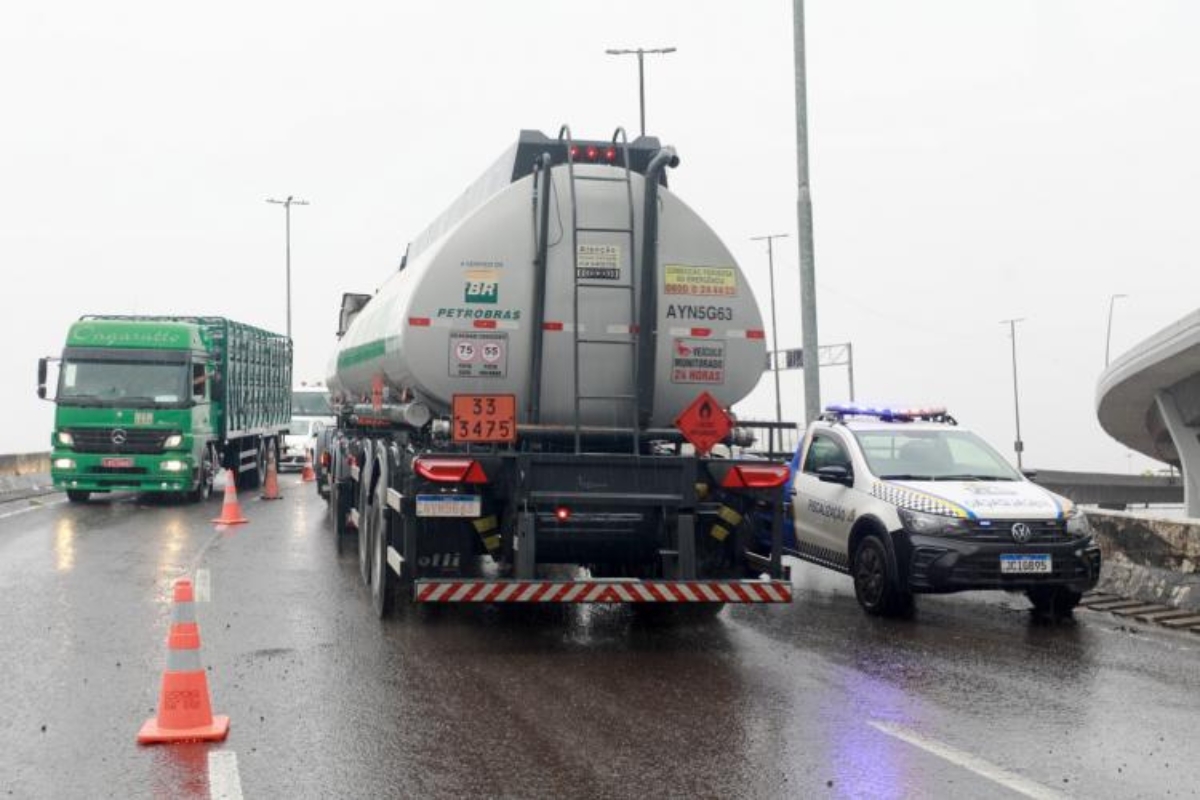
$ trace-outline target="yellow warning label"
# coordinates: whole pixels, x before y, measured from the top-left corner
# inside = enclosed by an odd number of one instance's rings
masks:
[[[666,265],[664,270],[665,286],[665,295],[676,295],[714,297],[728,297],[737,295],[737,284],[735,268],[729,267],[721,267]]]

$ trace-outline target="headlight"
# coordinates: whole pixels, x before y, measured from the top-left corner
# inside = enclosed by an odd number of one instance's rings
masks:
[[[73,445],[73,437],[71,433],[66,431],[59,431],[57,434],[57,440],[59,444],[69,447]]]
[[[183,443],[183,436],[180,434],[171,434],[164,440],[163,447],[166,449],[171,449],[180,447]]]
[[[187,462],[182,460],[169,460],[161,462],[160,467],[162,471],[171,472],[181,472],[187,469]]]
[[[1067,515],[1065,530],[1067,535],[1072,538],[1078,538],[1091,535],[1092,531],[1090,524],[1084,512],[1076,507]]]
[[[963,518],[954,517],[927,513],[900,508],[898,514],[906,531],[913,534],[932,536],[960,536],[969,533],[969,527]]]
[[[69,458],[61,458],[53,460],[53,468],[61,470],[70,470],[75,468],[76,464],[74,460]]]

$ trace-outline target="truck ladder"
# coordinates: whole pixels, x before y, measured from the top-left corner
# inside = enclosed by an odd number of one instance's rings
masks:
[[[638,383],[638,360],[635,353],[637,332],[635,321],[637,317],[636,296],[634,280],[635,246],[635,218],[627,136],[623,128],[619,126],[614,132],[611,145],[620,155],[624,173],[623,177],[591,175],[577,175],[574,169],[574,145],[569,127],[563,124],[558,139],[565,142],[570,190],[572,230],[573,326],[574,366],[573,375],[575,453],[581,452],[581,407],[583,403],[603,401],[628,405],[632,454],[639,453],[637,389]],[[580,233],[622,234],[628,237],[629,270],[625,281],[604,281],[580,279],[578,262]],[[620,182],[625,183],[628,212],[628,227],[603,227],[580,225],[576,189],[577,181]],[[629,309],[628,321],[624,328],[629,338],[623,339],[581,337],[579,318],[581,293],[615,291],[627,293]],[[627,350],[630,367],[629,392],[584,393],[581,386],[581,357],[585,347],[617,347]]]

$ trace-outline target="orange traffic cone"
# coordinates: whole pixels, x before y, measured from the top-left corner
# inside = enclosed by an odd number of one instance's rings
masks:
[[[227,525],[247,523],[248,521],[243,515],[237,498],[236,479],[232,469],[228,470],[221,516],[212,520],[214,523]]]
[[[205,671],[201,663],[199,630],[195,619],[193,589],[190,579],[180,579],[175,582],[171,626],[167,641],[168,649],[166,668],[163,673],[157,716],[146,721],[137,735],[138,744],[148,744],[187,741],[218,741],[226,738],[229,726],[229,716],[213,716]]]
[[[277,475],[277,470],[274,455],[272,454],[269,460],[265,481],[263,494],[261,495],[261,499],[268,500],[275,500],[282,499],[279,487]]]
[[[311,451],[306,451],[306,456],[301,478],[301,482],[312,482],[316,480],[316,476],[313,467]]]

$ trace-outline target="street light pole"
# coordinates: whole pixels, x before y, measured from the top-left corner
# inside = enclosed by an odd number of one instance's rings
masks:
[[[804,0],[793,0],[796,135],[797,139],[797,204],[802,342],[802,351],[815,355],[818,351],[818,338],[812,209],[808,162],[808,141],[804,7]],[[819,416],[821,407],[819,369],[815,367],[803,369],[805,404],[805,422],[812,422]]]
[[[265,202],[285,206],[285,242],[286,278],[286,315],[287,325],[286,332],[289,339],[291,338],[291,278],[290,255],[290,209],[292,205],[309,205],[307,201],[289,195],[285,200],[269,198]]]
[[[639,90],[640,125],[640,135],[645,137],[645,110],[644,87],[644,54],[666,54],[676,52],[676,47],[667,47],[665,48],[655,48],[647,49],[643,48],[629,49],[606,49],[606,53],[612,55],[621,55],[636,54],[638,62]]]
[[[771,362],[774,378],[776,413],[776,423],[782,423],[780,383],[778,361],[779,350],[778,346],[773,265],[773,240],[777,238],[785,238],[789,235],[785,233],[751,237],[752,242],[766,240],[768,249],[768,258],[771,314],[772,336],[772,349],[773,353]],[[770,439],[770,449],[774,453],[774,441],[776,432],[773,428]]]
[[[1105,367],[1108,368],[1110,357],[1110,349],[1112,325],[1113,311],[1115,300],[1128,297],[1128,294],[1112,294],[1110,297],[1107,326],[1105,357]]]
[[[1017,368],[1016,351],[1016,341],[1015,324],[1025,320],[1022,318],[1002,320],[999,324],[1007,324],[1010,329],[1010,334],[1012,341],[1012,362],[1015,418],[1016,430],[1016,439],[1014,444],[1019,470],[1023,469],[1023,452],[1024,446],[1021,438],[1020,423]]]

